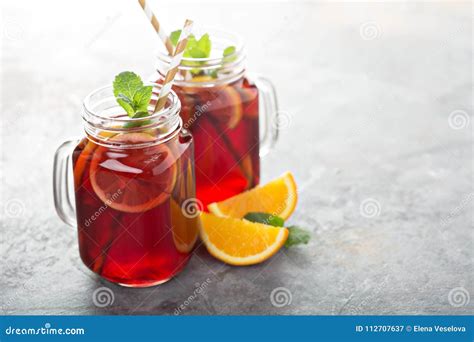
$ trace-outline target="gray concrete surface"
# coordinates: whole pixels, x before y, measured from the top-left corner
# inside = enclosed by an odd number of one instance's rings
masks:
[[[300,187],[299,205],[290,222],[311,228],[313,237],[309,245],[279,252],[272,260],[254,267],[238,268],[227,266],[213,259],[200,247],[187,267],[177,278],[161,286],[145,289],[121,288],[97,278],[82,265],[78,256],[76,232],[61,222],[54,212],[52,194],[52,157],[57,146],[68,137],[81,135],[80,101],[91,90],[110,82],[115,74],[128,68],[144,75],[152,71],[155,37],[134,1],[7,1],[2,1],[1,112],[1,257],[0,302],[3,314],[172,314],[183,304],[180,314],[467,314],[473,312],[473,198],[472,12],[470,2],[331,3],[281,2],[157,2],[153,3],[168,27],[179,27],[185,17],[240,33],[248,43],[250,70],[267,76],[274,81],[288,122],[274,151],[263,162],[263,182],[291,169]],[[94,304],[93,292],[104,285],[113,292],[113,302],[103,307]],[[274,297],[283,301],[272,304],[272,292],[281,287],[287,292]],[[196,287],[206,283],[204,292],[194,295]]]

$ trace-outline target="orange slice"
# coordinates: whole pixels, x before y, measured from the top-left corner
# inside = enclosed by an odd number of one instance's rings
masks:
[[[216,80],[217,79],[207,75],[202,75],[200,76],[195,76],[190,80],[193,82],[201,83],[206,82],[215,82]]]
[[[225,103],[224,110],[222,110],[220,114],[227,120],[226,125],[228,129],[234,129],[240,122],[242,118],[243,114],[243,109],[241,99],[238,91],[231,86],[225,86],[220,89],[218,96],[222,98],[221,101]]]
[[[258,90],[254,87],[246,87],[244,86],[238,90],[240,92],[244,115],[254,119],[258,119],[259,111]]]
[[[173,240],[177,250],[182,253],[189,253],[194,246],[199,234],[200,221],[198,216],[194,217],[191,217],[184,215],[182,208],[174,199],[171,199],[171,212],[172,232]]]
[[[159,205],[169,198],[176,182],[177,174],[176,160],[171,151],[164,143],[140,148],[117,149],[101,146],[97,147],[93,154],[90,166],[90,178],[92,186],[96,194],[106,205],[123,212],[136,213],[147,211]],[[132,144],[137,144],[155,141],[155,137],[145,133],[129,133],[114,136],[109,141]]]
[[[83,148],[74,164],[74,169],[73,169],[75,189],[77,190],[82,184],[82,177],[88,161],[92,153],[95,149],[98,146],[86,138],[79,144],[83,144]]]
[[[290,172],[286,172],[284,175],[264,185],[258,186],[254,188],[220,202],[216,202],[208,205],[208,210],[212,213],[218,216],[223,216],[241,218],[250,212],[263,212],[279,216],[285,220],[292,214],[296,206],[297,200],[297,189],[293,176]]]
[[[87,162],[89,161],[90,157],[97,146],[98,145],[87,138],[85,138],[79,143],[84,145],[83,149],[74,164],[74,168],[73,172],[74,176],[75,189],[82,185],[82,179],[83,173],[86,168]],[[98,134],[105,138],[109,138],[115,135],[115,133],[103,131]]]
[[[232,218],[224,218],[202,212],[201,215],[201,237],[210,254],[222,261],[232,265],[251,265],[263,262],[272,256],[283,246],[287,239],[289,233],[287,228],[275,227],[243,220]]]

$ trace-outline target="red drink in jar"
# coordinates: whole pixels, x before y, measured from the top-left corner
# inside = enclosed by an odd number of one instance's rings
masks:
[[[175,94],[171,94],[166,112],[142,119],[131,119],[116,106],[107,87],[89,95],[85,102],[84,116],[86,135],[75,148],[72,154],[75,194],[75,211],[78,229],[80,255],[85,265],[103,278],[122,285],[138,287],[155,285],[167,281],[181,270],[189,259],[198,235],[199,218],[194,213],[186,213],[182,204],[195,198],[193,154],[193,138],[183,127],[179,115],[179,102]],[[60,164],[62,151],[59,149],[56,164]]]
[[[275,142],[277,135],[277,127],[275,123],[277,112],[276,97],[271,83],[262,77],[248,77],[245,72],[245,55],[243,45],[237,36],[219,31],[204,30],[210,34],[213,46],[210,58],[184,58],[181,64],[179,73],[173,89],[181,100],[182,106],[181,116],[185,127],[189,129],[194,137],[197,197],[206,205],[216,201],[220,201],[258,185],[260,177],[260,155],[267,150]],[[158,56],[159,78],[157,82],[161,82],[169,64],[169,57],[164,53]],[[223,50],[228,46],[234,46],[233,53],[223,56]]]

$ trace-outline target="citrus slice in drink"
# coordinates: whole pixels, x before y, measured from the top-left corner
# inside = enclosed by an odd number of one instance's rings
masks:
[[[226,126],[230,129],[234,129],[239,123],[242,118],[243,113],[243,109],[241,99],[238,91],[231,86],[225,86],[219,89],[219,95],[223,104],[223,110],[220,111],[220,115],[226,119]]]
[[[189,253],[194,246],[199,234],[200,221],[198,216],[191,215],[186,215],[181,206],[173,199],[171,199],[171,216],[172,234],[174,243],[177,250],[182,253]]]
[[[250,212],[263,212],[278,216],[286,220],[293,212],[296,206],[297,200],[297,188],[293,176],[290,172],[286,173],[264,185],[261,185],[220,202],[212,203],[208,205],[208,210],[212,213],[218,216],[226,216],[230,217],[241,218]]]
[[[257,119],[259,111],[258,90],[254,87],[247,87],[243,86],[239,91],[243,108],[244,115],[251,118]]]
[[[94,151],[90,167],[90,178],[93,189],[96,194],[106,205],[123,212],[138,213],[152,209],[168,199],[176,183],[177,173],[176,161],[170,149],[164,143],[150,146],[126,148],[117,148],[100,146]],[[108,141],[120,144],[144,144],[153,142],[157,139],[150,134],[142,133],[128,133],[114,136]]]
[[[220,217],[203,212],[201,215],[201,237],[209,253],[218,259],[232,265],[251,265],[263,262],[272,256],[283,246],[287,239],[289,233],[287,228],[275,227],[259,223],[255,223],[245,220],[226,217]]]
[[[192,77],[191,82],[200,83],[206,83],[215,82],[216,80],[217,79],[211,76],[205,75],[199,75],[201,76],[196,76]]]
[[[85,138],[79,143],[83,147],[81,152],[74,164],[74,168],[73,172],[74,176],[74,182],[76,190],[82,185],[82,179],[85,168],[86,170],[87,163],[92,153],[98,145],[93,142],[87,138]],[[109,131],[103,131],[98,134],[104,138],[110,138],[116,134]]]
[[[82,179],[85,168],[86,170],[87,163],[92,153],[95,149],[98,146],[86,138],[84,138],[80,143],[82,146],[82,150],[74,163],[74,167],[73,171],[74,177],[74,182],[76,191],[82,184]]]
[[[202,87],[199,92],[200,102],[200,107],[203,112],[210,112],[215,120],[222,124],[223,128],[232,129],[236,127],[242,118],[243,113],[243,109],[239,92],[231,85],[224,85],[226,86],[206,87]]]

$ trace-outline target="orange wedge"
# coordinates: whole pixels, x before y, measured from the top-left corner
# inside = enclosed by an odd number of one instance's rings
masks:
[[[203,212],[201,215],[201,238],[210,254],[222,261],[229,264],[238,266],[251,265],[263,262],[272,256],[283,246],[287,239],[289,233],[287,228],[269,226],[264,224],[255,223],[245,220],[217,216]]]
[[[220,202],[212,203],[208,205],[208,210],[215,215],[223,217],[230,217],[241,218],[250,212],[263,212],[278,216],[286,220],[293,212],[296,206],[297,200],[297,190],[293,175],[289,172],[287,172],[280,177],[264,185],[258,186],[252,189],[232,197]]]

